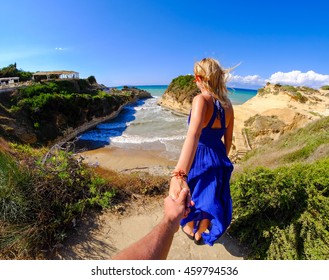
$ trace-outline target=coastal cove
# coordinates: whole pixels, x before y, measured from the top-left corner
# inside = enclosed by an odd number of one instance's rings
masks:
[[[234,105],[235,115],[235,146],[245,147],[245,137],[241,134],[245,129],[253,151],[246,159],[235,164],[232,185],[232,192],[234,207],[234,222],[228,232],[212,247],[194,248],[180,231],[175,237],[168,259],[224,259],[228,260],[247,259],[321,259],[329,257],[326,246],[316,246],[317,234],[313,235],[313,227],[319,227],[321,238],[326,234],[326,224],[321,222],[326,213],[317,206],[319,217],[314,217],[307,232],[312,237],[309,241],[305,236],[296,237],[298,243],[306,248],[301,252],[291,240],[291,235],[295,234],[291,220],[303,227],[303,217],[313,210],[312,206],[305,207],[307,197],[312,200],[313,194],[308,186],[314,184],[308,180],[318,180],[317,170],[324,170],[328,164],[329,145],[325,139],[329,139],[328,129],[329,105],[329,91],[306,91],[301,94],[312,101],[300,102],[292,94],[275,85],[269,85],[256,95],[241,105]],[[138,198],[132,208],[126,208],[127,213],[119,217],[110,212],[104,212],[101,218],[100,227],[91,233],[87,240],[72,241],[70,250],[63,249],[57,257],[65,259],[98,258],[88,246],[92,241],[110,250],[99,250],[105,260],[118,250],[125,248],[127,244],[124,240],[131,244],[151,229],[161,215],[162,201],[152,199],[139,201]],[[116,144],[120,142],[115,140],[107,147],[86,151],[82,153],[87,163],[102,169],[104,173],[114,169],[122,174],[146,172],[156,174],[169,175],[176,162],[175,158],[168,159],[167,155],[155,149],[156,145],[151,145],[149,140],[142,149],[142,142]],[[139,119],[138,113],[145,111],[147,115],[147,100],[134,109],[135,118],[131,121]],[[317,143],[305,159],[295,154],[309,146]],[[328,173],[320,171],[324,185],[318,185],[325,188],[328,181]],[[248,248],[240,244],[248,244],[253,237],[256,245]],[[259,134],[251,137],[250,131],[259,129]],[[186,127],[186,116],[179,116],[182,120],[181,124]],[[135,221],[142,225],[143,230],[136,229]],[[281,229],[283,221],[290,232]],[[271,234],[265,238],[263,236],[271,227]],[[276,211],[271,211],[272,203],[276,206]],[[165,109],[164,111],[176,117],[174,113]],[[320,195],[326,202],[329,197]],[[258,179],[265,184],[258,186]],[[114,141],[117,147],[110,147]],[[294,207],[295,211],[289,211],[290,207]],[[298,184],[289,185],[297,180]],[[131,123],[123,133],[129,130]],[[239,134],[241,143],[237,143]],[[254,237],[254,230],[259,237]],[[303,189],[310,193],[305,195]],[[259,210],[258,203],[263,206]],[[278,182],[284,182],[282,187]],[[241,236],[237,241],[236,236]],[[117,244],[113,249],[112,244]],[[284,213],[279,215],[277,211]],[[182,250],[187,253],[181,254]],[[252,168],[257,168],[248,172]],[[271,190],[267,190],[268,185]],[[252,203],[247,202],[256,200]]]
[[[174,161],[178,159],[179,153],[185,137],[187,129],[187,116],[183,114],[179,114],[158,105],[159,100],[167,88],[164,84],[159,86],[136,86],[136,88],[150,92],[153,98],[149,99],[141,100],[124,108],[118,116],[107,122],[103,122],[92,129],[80,135],[77,144],[78,147],[90,150],[101,148],[98,152],[103,151],[108,151],[120,149],[125,150],[128,158],[130,153],[146,151],[146,153],[154,153],[158,157],[163,157],[165,160]],[[245,89],[230,89],[229,97],[234,105],[242,104],[257,94],[257,91]],[[89,155],[93,153],[92,150],[84,155]]]
[[[1,108],[1,128],[4,132],[0,138],[0,178],[5,187],[0,189],[0,201],[3,210],[1,220],[5,226],[1,230],[1,258],[8,259],[108,259],[151,229],[161,216],[163,199],[167,195],[169,175],[176,163],[187,129],[187,115],[158,104],[162,95],[145,97],[136,99],[135,90],[106,92],[93,90],[99,86],[75,79],[74,81],[53,81],[33,86],[21,94],[17,91],[3,94]],[[229,231],[212,247],[201,246],[197,250],[180,231],[175,236],[169,259],[327,259],[329,255],[327,239],[328,172],[329,136],[329,91],[327,87],[317,90],[305,87],[297,87],[268,84],[241,104],[234,104],[235,118],[234,137],[231,157],[234,165],[231,187],[234,215]],[[22,139],[42,141],[46,135],[41,131],[52,131],[49,125],[59,129],[55,136],[91,125],[95,127],[81,134],[91,136],[92,145],[86,140],[73,141],[74,145],[83,142],[77,153],[73,153],[61,145],[36,147],[11,141],[10,135],[17,135],[24,128],[36,136]],[[25,100],[18,105],[26,104],[12,110],[11,94]],[[24,112],[31,118],[30,123],[20,123]],[[75,92],[79,82],[87,92]],[[56,89],[71,86],[70,92],[62,90],[59,95]],[[68,130],[67,124],[74,119],[78,120]],[[171,91],[168,100],[176,94]]]

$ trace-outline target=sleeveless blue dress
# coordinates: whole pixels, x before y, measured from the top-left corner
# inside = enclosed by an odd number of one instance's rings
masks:
[[[232,215],[232,201],[230,193],[230,179],[233,169],[233,165],[226,154],[226,149],[221,139],[225,132],[225,113],[219,101],[215,99],[214,106],[214,112],[207,126],[202,130],[194,159],[188,175],[187,182],[191,192],[195,205],[191,207],[191,211],[187,217],[181,220],[181,227],[190,221],[194,221],[194,232],[197,231],[199,223],[202,219],[210,219],[209,232],[204,232],[202,236],[204,243],[213,246],[214,242],[222,235],[231,223]],[[211,128],[217,116],[220,116],[221,124],[221,128]],[[188,122],[190,122],[190,116]]]

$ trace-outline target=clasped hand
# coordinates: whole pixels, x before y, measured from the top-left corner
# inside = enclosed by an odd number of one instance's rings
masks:
[[[171,178],[171,179],[169,191],[169,195],[173,200],[177,200],[179,198],[180,194],[183,189],[187,189],[188,191],[185,202],[185,211],[184,216],[185,218],[188,214],[190,210],[190,207],[194,205],[194,203],[195,202],[191,201],[191,195],[190,190],[185,180],[181,178],[174,177]]]

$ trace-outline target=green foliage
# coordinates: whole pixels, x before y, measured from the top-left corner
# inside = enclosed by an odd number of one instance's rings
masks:
[[[321,89],[324,90],[329,90],[329,85],[324,85],[326,86],[322,86]]]
[[[259,88],[261,89],[258,89],[257,93],[261,95],[263,95],[265,91],[265,89],[263,88]]]
[[[105,116],[110,114],[117,110],[120,106],[129,102],[134,98],[134,92],[126,92],[115,95],[109,94],[100,90],[94,86],[92,87],[86,79],[75,80],[56,80],[33,84],[26,87],[21,87],[10,105],[9,111],[14,114],[17,118],[24,117],[24,125],[36,134],[38,143],[42,143],[55,140],[58,136],[62,136],[68,128],[75,128],[95,118]]]
[[[60,94],[64,95],[79,94],[83,94],[96,95],[98,94],[97,90],[91,88],[90,84],[87,80],[83,79],[77,80],[53,80],[45,82],[39,83],[35,83],[26,87],[23,87],[19,90],[21,98],[30,98],[44,94]]]
[[[5,77],[19,77],[21,82],[31,80],[33,75],[33,73],[32,72],[28,72],[21,70],[17,69],[16,64],[15,62],[14,64],[10,64],[10,65],[1,69],[0,70],[0,78]]]
[[[234,206],[234,213],[233,222],[230,229],[231,233],[236,236],[251,249],[250,259],[329,259],[329,253],[329,174],[328,170],[329,158],[317,161],[313,164],[295,164],[288,167],[282,167],[272,170],[261,167],[237,175],[234,179],[231,186]]]
[[[309,99],[300,92],[298,91],[294,93],[292,97],[297,101],[301,103],[304,103]]]
[[[310,124],[305,128],[301,128],[292,134],[294,135],[288,134],[282,137],[279,142],[279,146],[284,147],[289,147],[293,148],[300,147],[287,154],[280,159],[281,162],[284,163],[294,162],[304,160],[311,156],[314,152],[320,145],[328,143],[329,135],[329,117],[326,117]]]
[[[306,126],[282,135],[279,139],[256,149],[254,149],[247,153],[245,157],[241,160],[244,165],[250,165],[252,160],[254,167],[257,163],[266,161],[269,165],[269,157],[271,157],[271,162],[275,162],[275,165],[280,164],[290,164],[296,162],[302,162],[306,160],[309,160],[326,157],[326,153],[321,152],[317,154],[317,150],[320,149],[322,145],[328,145],[329,133],[329,117],[323,117],[316,121],[312,122]],[[255,121],[251,117],[248,121]]]
[[[198,92],[199,91],[194,80],[194,76],[192,75],[182,75],[172,80],[167,89],[165,94],[169,91],[173,97],[180,103],[186,100],[190,103],[192,102],[193,98]]]
[[[190,85],[194,83],[194,76],[192,75],[182,75],[172,80],[172,81],[170,85],[172,87],[181,87],[179,88],[186,87],[190,87]]]
[[[293,86],[287,85],[283,85],[282,87],[281,85],[281,90],[287,91],[292,93],[296,93],[297,92],[297,88]]]
[[[94,84],[97,83],[96,78],[93,76],[89,76],[87,79],[90,84]]]
[[[55,245],[61,243],[70,233],[76,220],[96,209],[102,209],[111,207],[130,198],[132,194],[145,195],[162,195],[168,189],[168,178],[161,176],[153,176],[149,174],[136,173],[131,175],[118,173],[114,171],[98,169],[96,170],[85,167],[82,162],[71,154],[59,148],[45,149],[35,149],[27,145],[9,144],[13,156],[6,153],[0,149],[0,259],[32,259],[45,257],[41,252],[52,251]],[[19,164],[24,161],[24,165]]]
[[[109,207],[116,191],[103,179],[97,177],[69,154],[61,150],[57,150],[47,154],[43,159],[30,156],[24,160],[30,161],[28,167],[23,167],[12,157],[0,151],[0,225],[0,255],[4,258],[38,258],[41,250],[51,250],[55,244],[62,242],[72,227],[74,219],[82,215],[89,207]],[[31,153],[28,148],[27,153]],[[23,155],[20,152],[19,157]]]
[[[6,221],[14,222],[21,221],[23,222],[27,219],[23,213],[29,206],[26,202],[24,197],[27,189],[32,179],[29,173],[25,168],[21,167],[15,162],[13,158],[8,155],[4,153],[0,152],[0,213],[1,221],[5,220]],[[16,187],[19,187],[22,191],[18,195],[14,195],[11,200],[12,195]]]
[[[45,84],[34,84],[26,87],[20,88],[19,93],[20,91],[21,98],[30,98],[44,94],[49,94],[60,91],[58,86],[57,83],[51,82],[49,82]]]

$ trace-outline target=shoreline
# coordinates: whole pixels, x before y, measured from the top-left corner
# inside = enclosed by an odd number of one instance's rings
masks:
[[[85,151],[78,154],[83,157],[83,161],[90,166],[99,167],[106,170],[112,170],[120,172],[128,172],[141,171],[148,172],[155,175],[164,175],[169,174],[174,168],[177,162],[177,161],[168,159],[161,155],[158,151],[150,150],[146,150],[128,149],[113,147],[106,146],[101,148]]]
[[[233,105],[235,115],[234,119],[233,144],[234,150],[231,151],[232,155],[243,155],[251,149],[245,131],[245,121],[254,116],[270,117],[275,115],[284,125],[283,130],[272,132],[261,132],[274,140],[284,133],[293,129],[299,128],[323,116],[329,115],[329,91],[325,91],[309,93],[302,93],[310,100],[307,102],[299,102],[294,99],[287,92],[277,91],[276,85],[270,85],[265,87],[267,94],[258,94],[244,103],[237,105]],[[105,169],[110,169],[120,171],[148,171],[160,173],[159,169],[166,173],[175,167],[177,160],[169,160],[157,150],[130,149],[105,146],[105,147],[87,151],[80,153],[90,165],[98,165]],[[170,110],[173,114],[177,113],[174,109],[167,106],[160,105],[166,110]],[[181,116],[186,114],[180,112]]]

